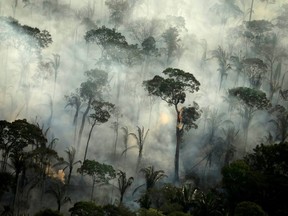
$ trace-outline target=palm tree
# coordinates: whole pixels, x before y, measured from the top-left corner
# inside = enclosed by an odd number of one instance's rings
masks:
[[[147,135],[149,131],[149,129],[145,132],[144,128],[142,125],[142,130],[138,125],[137,128],[138,135],[137,135],[134,133],[129,133],[129,135],[133,136],[136,140],[137,145],[134,145],[127,148],[122,152],[122,155],[128,151],[129,150],[133,148],[138,148],[139,151],[138,156],[136,170],[137,171],[140,165],[142,157],[143,151],[144,146]]]
[[[73,120],[74,130],[74,145],[75,145],[77,133],[77,127],[78,117],[81,106],[82,103],[81,98],[78,91],[80,90],[76,90],[76,91],[75,95],[73,92],[70,96],[65,95],[65,100],[66,98],[67,103],[65,107],[65,108],[69,106],[75,108],[75,112]]]
[[[213,5],[210,9],[217,15],[220,17],[221,21],[222,24],[225,25],[228,19],[232,17],[236,18],[237,17],[243,14],[243,12],[236,4],[236,0],[222,0],[221,3],[217,3]]]
[[[216,70],[220,72],[220,81],[219,90],[221,90],[222,84],[225,77],[226,79],[228,75],[227,71],[231,69],[230,63],[229,65],[228,62],[228,53],[225,52],[221,46],[218,46],[218,49],[212,51],[212,57],[217,59],[219,66],[220,67]]]
[[[63,170],[64,172],[68,167],[69,171],[67,182],[67,185],[71,184],[70,183],[71,176],[74,166],[75,165],[79,163],[81,164],[83,162],[79,161],[81,160],[75,161],[76,149],[74,147],[71,147],[71,148],[64,151],[67,153],[68,160],[66,161],[61,162],[66,165]]]
[[[152,189],[158,181],[167,176],[163,170],[154,170],[154,166],[150,166],[145,168],[140,169],[140,172],[144,174],[145,179],[146,183],[146,191],[148,191]]]
[[[58,54],[53,54],[53,60],[50,61],[51,64],[53,69],[54,69],[54,80],[53,95],[53,99],[54,101],[55,92],[56,84],[59,70],[60,64],[60,55]]]
[[[122,154],[123,155],[124,153],[126,159],[128,147],[128,143],[129,131],[127,126],[123,126],[125,127],[121,127],[122,130],[124,134],[123,133],[123,138],[124,150]]]
[[[244,66],[242,61],[243,59],[244,58],[240,55],[241,56],[231,56],[230,58],[230,62],[231,60],[233,70],[236,72],[235,86],[239,85],[238,84],[239,78],[242,73],[243,75],[244,70]]]
[[[120,119],[122,115],[119,108],[118,107],[114,109],[113,113],[115,117],[115,121],[112,122],[111,128],[114,130],[115,136],[113,148],[113,155],[114,159],[116,159],[117,147],[118,140],[119,134],[119,117]]]
[[[165,175],[163,170],[159,170],[155,171],[153,166],[151,166],[144,168],[140,169],[140,172],[144,174],[145,180],[147,182],[139,186],[133,191],[132,195],[141,187],[145,186],[146,184],[146,190],[145,192],[138,201],[140,204],[141,208],[144,208],[149,209],[151,204],[151,195],[150,193],[151,191],[155,186],[158,181],[167,176]]]
[[[133,177],[129,177],[127,180],[126,173],[120,170],[119,170],[117,174],[118,176],[118,187],[120,194],[120,201],[119,205],[121,205],[122,204],[124,195],[127,190],[132,184],[134,180],[134,178]]]

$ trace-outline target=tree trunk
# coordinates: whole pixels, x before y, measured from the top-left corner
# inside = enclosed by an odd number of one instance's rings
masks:
[[[57,206],[57,211],[60,212],[61,206],[61,200],[59,199],[57,199],[57,204],[58,208]]]
[[[91,193],[91,201],[93,201],[93,197],[95,184],[95,180],[93,176],[92,192]]]
[[[70,181],[73,169],[73,166],[70,166],[69,171],[68,177],[67,180],[67,185],[71,184],[70,183]]]
[[[245,108],[245,112],[243,122],[244,139],[245,149],[245,153],[249,152],[248,151],[248,136],[249,126],[252,119],[252,111]]]
[[[93,129],[95,126],[97,121],[95,120],[92,125],[90,130],[89,133],[86,146],[85,151],[83,163],[86,159],[87,153],[90,139],[92,134]]]
[[[176,143],[175,158],[175,162],[174,160],[175,166],[175,170],[174,181],[175,183],[179,183],[179,152],[180,150],[181,136],[180,130],[177,126],[176,129]]]
[[[251,21],[252,17],[253,9],[254,0],[252,0],[251,3],[250,13],[249,17],[249,21]]]
[[[115,129],[114,128],[115,133],[115,138],[114,143],[113,154],[114,160],[116,159],[117,147],[118,140],[119,134],[119,118],[117,115]]]
[[[174,183],[179,183],[179,155],[181,139],[181,131],[182,129],[180,127],[180,113],[178,109],[177,105],[175,105],[175,109],[177,114],[176,129],[176,142],[175,157],[174,164],[175,168],[174,177]]]
[[[139,153],[137,161],[136,171],[137,173],[142,159],[142,149],[139,149]]]
[[[90,109],[91,104],[92,102],[92,98],[89,98],[89,100],[87,106],[87,107],[84,113],[83,113],[81,126],[79,132],[77,146],[78,150],[79,149],[81,141],[83,131],[86,119],[87,116]]]

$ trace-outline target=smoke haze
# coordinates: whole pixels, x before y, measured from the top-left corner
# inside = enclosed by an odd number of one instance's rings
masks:
[[[214,117],[218,119],[214,134],[223,138],[223,131],[232,125],[239,134],[233,146],[237,149],[235,158],[243,156],[244,144],[242,136],[242,118],[235,112],[229,112],[229,106],[225,99],[228,89],[235,87],[236,73],[230,69],[219,90],[219,66],[212,52],[220,46],[231,55],[239,55],[240,49],[229,34],[231,29],[241,25],[244,21],[248,21],[250,1],[235,1],[244,14],[217,13],[216,7],[225,1],[181,0],[138,0],[131,14],[115,30],[125,36],[128,44],[137,44],[141,49],[141,42],[151,34],[155,38],[157,47],[162,55],[151,60],[147,67],[142,62],[129,66],[113,62],[106,67],[97,62],[102,53],[100,47],[95,44],[87,45],[84,36],[88,30],[105,25],[110,28],[116,27],[109,20],[109,10],[104,0],[54,0],[47,1],[41,0],[19,1],[15,9],[12,0],[0,0],[0,16],[13,17],[21,24],[46,30],[51,34],[53,43],[40,51],[42,56],[38,57],[22,43],[21,35],[14,33],[12,41],[0,41],[0,118],[9,121],[26,118],[29,122],[38,123],[44,130],[49,128],[48,139],[58,138],[55,148],[60,156],[65,157],[65,149],[75,145],[73,119],[76,110],[66,104],[65,96],[75,92],[86,79],[84,72],[91,69],[100,68],[108,72],[110,90],[104,94],[105,100],[115,104],[120,110],[116,159],[115,163],[113,152],[116,134],[112,124],[117,119],[113,115],[108,122],[96,126],[92,134],[87,158],[110,164],[127,172],[127,176],[135,175],[138,152],[137,148],[127,151],[126,160],[123,155],[124,147],[124,134],[120,127],[127,127],[130,132],[137,133],[137,126],[149,130],[143,152],[142,167],[153,165],[158,169],[164,170],[168,177],[165,181],[172,181],[174,168],[175,144],[176,140],[175,133],[176,116],[174,107],[170,107],[159,98],[149,97],[142,86],[142,82],[162,73],[168,67],[174,67],[192,73],[201,84],[198,92],[192,94],[188,93],[184,106],[197,102],[202,110],[202,116],[197,122],[198,128],[185,133],[181,150],[180,174],[181,180],[190,173],[197,173],[203,181],[214,183],[220,179],[220,170],[223,163],[216,159],[211,159],[212,165],[208,163],[207,156],[213,147],[209,144],[208,137],[211,127],[211,113],[215,113]],[[254,116],[249,128],[252,132],[248,134],[248,148],[250,152],[266,135],[269,128],[266,123],[270,116],[261,111]],[[285,0],[277,0],[274,4],[255,0],[252,20],[264,19],[272,21],[280,12]],[[166,58],[163,54],[166,47],[162,34],[170,27],[176,27],[179,33],[181,53],[167,64]],[[77,151],[77,159],[82,160],[91,124],[86,121],[80,147]],[[60,63],[56,83],[51,65],[56,54],[60,56]],[[86,104],[82,104],[78,118],[77,135],[82,117]],[[237,86],[249,86],[248,82],[240,78]],[[136,140],[129,136],[128,146],[136,145]],[[205,176],[212,175],[212,180],[203,180]],[[0,26],[0,34],[7,30]],[[25,66],[24,79],[20,76]],[[287,46],[287,38],[281,42]],[[267,90],[264,84],[260,89]],[[50,2],[48,7],[45,3]]]

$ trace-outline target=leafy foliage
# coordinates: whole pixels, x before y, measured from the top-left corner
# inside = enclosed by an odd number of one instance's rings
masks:
[[[166,79],[162,77],[157,75],[153,79],[149,80],[143,82],[144,88],[148,91],[149,95],[154,95],[159,97],[170,105],[177,105],[180,103],[185,103],[186,95],[185,91],[192,93],[199,90],[200,83],[194,76],[193,74],[184,71],[180,69],[174,68],[168,68],[163,71],[163,74],[169,76]]]
[[[230,204],[230,208],[234,209],[237,203],[244,201],[251,201],[261,205],[264,210],[270,215],[282,215],[288,212],[285,202],[277,198],[285,196],[288,190],[287,183],[288,178],[287,173],[288,168],[287,163],[287,143],[280,143],[278,144],[268,145],[266,146],[262,144],[255,148],[253,153],[249,154],[242,160],[236,161],[227,166],[224,167],[222,171],[223,177],[223,184],[228,194],[228,199]]]
[[[73,207],[69,209],[69,212],[71,212],[71,216],[100,216],[104,215],[103,209],[95,204],[96,203],[91,202],[79,201],[81,202],[76,202]]]
[[[45,48],[47,47],[53,42],[50,33],[46,30],[42,30],[42,31],[35,27],[31,27],[26,25],[22,25],[15,19],[11,17],[0,17],[0,25],[5,27],[5,31],[1,31],[0,37],[2,42],[3,41],[8,40],[13,38],[23,42],[24,41],[30,46],[33,48],[38,49]]]
[[[81,174],[88,175],[92,177],[94,182],[99,183],[106,183],[106,184],[112,179],[116,177],[116,173],[114,169],[111,165],[109,165],[102,163],[102,164],[94,160],[85,160],[82,165],[78,170],[79,173]]]
[[[119,170],[117,174],[118,176],[118,187],[120,194],[120,204],[122,203],[124,195],[127,190],[132,184],[134,182],[134,178],[133,177],[129,177],[127,180],[126,173],[120,170]]]
[[[152,166],[148,166],[150,167],[143,168],[139,171],[144,174],[145,179],[146,183],[146,187],[147,191],[153,188],[158,181],[165,177],[168,177],[163,173],[166,173],[162,170],[154,170],[154,167]]]
[[[238,87],[229,90],[229,95],[233,97],[236,97],[242,105],[246,106],[254,111],[258,110],[259,109],[264,109],[268,108],[270,104],[268,99],[266,98],[266,94],[263,92],[262,91],[249,88],[245,87]]]

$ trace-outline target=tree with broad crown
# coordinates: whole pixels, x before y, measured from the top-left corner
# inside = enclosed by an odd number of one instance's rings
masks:
[[[193,93],[199,90],[200,82],[195,78],[193,74],[184,71],[180,69],[174,68],[168,68],[163,71],[164,76],[165,74],[169,78],[164,78],[160,76],[156,75],[153,79],[144,81],[143,84],[149,95],[159,96],[163,100],[168,103],[169,106],[174,106],[176,113],[176,139],[175,164],[175,176],[174,178],[175,182],[179,182],[179,154],[181,141],[183,136],[184,130],[188,131],[192,128],[196,128],[198,127],[195,121],[200,118],[201,112],[197,103],[193,101],[193,106],[184,107],[180,108],[179,105],[184,103],[186,98],[186,92]]]
[[[100,215],[100,216],[104,215],[103,209],[99,206],[97,206],[94,202],[80,201],[81,202],[76,202],[73,207],[69,209],[69,212],[71,212],[71,216],[96,216]]]
[[[267,109],[270,105],[270,103],[266,96],[266,94],[260,90],[250,88],[246,87],[236,87],[238,88],[229,89],[228,91],[229,97],[235,98],[237,99],[237,103],[236,107],[239,113],[243,120],[243,127],[245,143],[245,150],[247,153],[247,145],[248,129],[252,119],[256,111],[261,110]]]
[[[101,28],[94,29],[87,31],[84,37],[86,41],[86,43],[92,43],[97,44],[100,48],[102,53],[101,54],[101,60],[104,61],[108,61],[108,60],[122,49],[128,46],[125,36],[118,32],[114,29],[107,28],[106,26],[102,26]]]
[[[79,94],[82,101],[87,104],[87,106],[82,116],[82,120],[80,128],[78,137],[77,146],[79,148],[81,141],[82,135],[84,128],[86,118],[91,108],[92,104],[92,103],[95,99],[100,100],[102,99],[103,90],[104,91],[108,84],[108,73],[105,71],[97,69],[91,69],[93,70],[86,71],[85,74],[87,78],[87,81],[81,83],[80,89],[79,90]]]
[[[95,101],[97,100],[93,101],[91,105],[93,109],[94,112],[89,115],[92,124],[89,133],[85,150],[84,158],[83,161],[85,161],[87,155],[89,143],[94,127],[98,124],[104,123],[108,121],[111,115],[110,113],[113,112],[114,108],[114,104],[112,104],[108,102],[100,101]]]
[[[92,177],[93,185],[92,184],[91,200],[92,202],[93,198],[94,188],[96,183],[103,183],[108,184],[110,180],[116,178],[116,173],[114,169],[111,165],[103,164],[105,163],[102,164],[94,160],[88,160],[88,159],[84,161],[82,165],[77,171],[81,174],[88,175]]]

